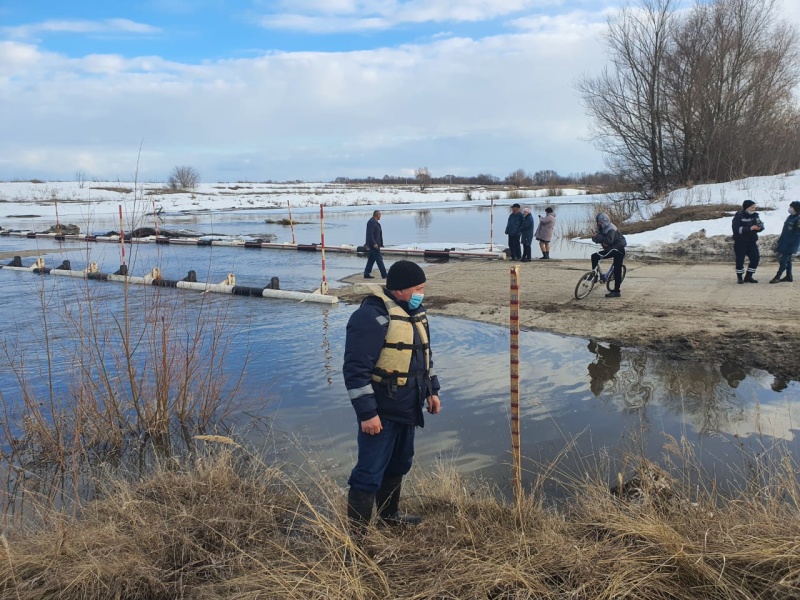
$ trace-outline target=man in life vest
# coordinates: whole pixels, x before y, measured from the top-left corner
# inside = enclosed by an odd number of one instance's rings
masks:
[[[385,287],[378,284],[366,284],[371,292],[352,315],[347,325],[343,372],[346,387],[358,420],[358,460],[349,477],[348,512],[351,532],[355,538],[363,539],[377,501],[379,520],[390,525],[417,525],[421,517],[401,513],[399,509],[402,480],[411,468],[414,451],[415,428],[424,426],[423,405],[430,414],[438,414],[440,409],[438,378],[434,370],[429,341],[428,323],[422,303],[426,278],[423,270],[414,262],[403,260],[394,263],[389,269]]]

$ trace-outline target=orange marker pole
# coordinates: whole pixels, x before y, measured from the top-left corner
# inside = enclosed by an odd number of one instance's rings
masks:
[[[292,238],[292,244],[295,244],[295,237],[293,225],[293,221],[291,212],[291,208],[289,200],[287,198],[287,204],[290,223],[291,232]]]
[[[55,207],[56,220],[57,222],[56,229],[57,229],[56,233],[60,238],[61,234],[60,225],[58,212],[57,201],[54,201]]]
[[[513,482],[515,495],[518,502],[522,499],[520,432],[519,359],[519,320],[520,290],[519,265],[511,266],[510,277],[510,402],[511,409],[510,414],[512,453]]]
[[[119,205],[120,234],[121,251],[122,265],[126,265],[124,237],[123,220],[122,206]]]
[[[490,198],[490,245],[489,252],[493,252],[493,215],[494,207],[493,198]]]
[[[155,202],[155,198],[154,197],[152,201],[153,209],[154,223],[154,227],[156,239],[158,238],[158,214],[157,214]]]

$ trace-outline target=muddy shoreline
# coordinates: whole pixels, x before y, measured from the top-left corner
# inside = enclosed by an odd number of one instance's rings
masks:
[[[578,279],[590,266],[587,260],[549,260],[521,264],[520,323],[523,328],[606,341],[629,347],[639,347],[662,354],[672,359],[711,362],[765,370],[783,381],[800,380],[800,325],[798,321],[798,283],[768,284],[778,265],[769,260],[759,268],[756,278],[760,283],[737,285],[733,262],[701,262],[639,258],[626,260],[628,271],[620,299],[605,299],[606,287],[597,287],[586,299],[576,300],[573,294]],[[511,262],[467,260],[425,267],[428,280],[425,303],[432,315],[440,314],[507,326],[509,314],[509,279]],[[344,301],[357,302],[361,296],[351,284],[364,281],[360,274],[344,279],[334,291]]]

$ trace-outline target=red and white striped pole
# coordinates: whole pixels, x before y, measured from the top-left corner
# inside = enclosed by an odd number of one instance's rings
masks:
[[[320,217],[321,235],[322,269],[322,280],[320,288],[320,292],[323,294],[328,294],[328,285],[326,275],[325,243],[324,232],[324,208],[322,204],[320,204]]]
[[[510,403],[511,408],[510,417],[513,470],[513,481],[515,496],[518,502],[522,500],[521,465],[520,440],[520,410],[519,387],[519,320],[520,290],[519,265],[511,266],[510,277]]]
[[[122,266],[126,265],[124,237],[123,220],[122,205],[119,205],[120,235],[121,250]]]
[[[292,244],[295,244],[295,236],[294,232],[292,216],[291,211],[290,201],[287,199],[287,203],[289,218],[291,231],[292,239]]]
[[[155,198],[154,197],[152,201],[153,209],[154,223],[154,227],[156,239],[158,238],[158,214],[156,208],[155,202]]]
[[[493,250],[493,212],[494,208],[493,197],[491,197],[490,200],[490,246],[489,251],[492,252]]]
[[[60,225],[58,211],[57,201],[54,201],[56,218],[57,223],[56,226],[56,233],[60,238],[61,234]]]

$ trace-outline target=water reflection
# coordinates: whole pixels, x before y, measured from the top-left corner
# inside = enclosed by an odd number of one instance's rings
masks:
[[[454,205],[446,203],[419,205],[380,205],[383,215],[384,239],[387,245],[438,243],[465,243],[488,244],[491,240],[503,243],[508,203],[495,206],[493,220],[489,204]],[[190,214],[166,213],[159,228],[189,229],[211,234],[266,236],[275,234],[278,242],[289,242],[293,240],[291,228],[265,221],[286,218],[288,214],[285,208],[256,210],[231,210]],[[325,230],[326,244],[330,246],[346,244],[357,245],[363,244],[364,227],[375,207],[371,206],[327,206],[325,212]],[[319,207],[299,207],[292,210],[292,216],[299,223],[294,226],[294,241],[301,244],[320,243]],[[572,243],[559,228],[553,241],[553,256],[560,258],[588,258],[593,250],[589,245]],[[557,206],[559,226],[567,230],[573,221],[586,222],[588,208],[587,204],[566,204]],[[77,222],[85,233],[105,233],[118,230],[119,226],[116,214],[94,215],[92,221]],[[8,219],[2,224],[8,228],[29,228],[44,230],[55,221],[44,216],[32,222],[28,219]],[[8,241],[17,249],[35,248],[37,243],[51,244],[51,241],[0,238],[0,250]],[[142,218],[126,217],[126,229],[132,229],[127,221],[136,221],[138,225],[153,226],[152,214]],[[538,199],[531,199],[531,207],[545,207]],[[280,250],[263,250],[267,255],[286,251]],[[433,218],[437,216],[437,228],[431,228]],[[75,245],[74,241],[65,241],[66,246]],[[172,253],[172,247],[164,252]]]
[[[326,307],[322,309],[322,338],[321,347],[323,351],[324,361],[323,368],[326,374],[326,381],[328,386],[333,385],[333,373],[334,371],[331,364],[332,356],[328,334],[329,325],[328,320],[330,309]]]
[[[601,394],[607,382],[613,380],[615,376],[620,369],[622,352],[620,347],[614,343],[607,347],[592,340],[590,340],[587,347],[589,351],[596,355],[597,359],[588,365],[588,370],[590,378],[590,388],[593,394],[597,396]]]
[[[799,382],[776,381],[770,375],[731,364],[716,365],[672,360],[636,349],[533,331],[520,333],[520,381],[522,454],[544,465],[553,460],[576,460],[605,451],[616,454],[629,444],[631,430],[638,431],[640,449],[653,459],[660,458],[665,435],[701,444],[702,459],[709,470],[724,478],[734,438],[769,436],[795,445]],[[301,439],[315,449],[330,468],[345,476],[353,461],[356,422],[340,372],[346,323],[355,306],[322,307],[252,298],[227,299],[216,297],[205,302],[226,303],[231,327],[241,330],[240,342],[226,358],[233,373],[247,362],[241,389],[249,408],[238,413],[235,431],[252,431],[253,412],[269,417],[275,427],[267,433],[253,433],[252,442],[284,447],[274,439],[278,432],[287,432],[287,440]],[[417,460],[422,467],[439,458],[451,461],[464,471],[505,482],[510,444],[508,334],[502,327],[434,315],[431,320],[434,357],[443,385],[441,415],[429,418],[418,439]],[[78,340],[69,340],[73,330],[59,321],[57,308],[75,300],[61,294],[70,288],[61,279],[32,279],[30,275],[0,270],[0,300],[18,325],[0,330],[1,342],[15,360],[0,361],[0,388],[5,398],[19,398],[15,373],[7,366],[23,357],[27,374],[45,373],[46,346],[41,331],[41,313],[28,308],[39,297],[56,338],[50,340],[59,350],[55,364],[56,388],[63,389]],[[265,254],[234,251],[226,255],[251,274],[274,274],[282,268],[297,276],[290,260],[307,260],[299,253],[278,254],[286,263],[263,262]],[[95,302],[106,300],[110,314],[122,298],[119,285],[98,282],[75,287],[92,290]],[[197,248],[183,256],[170,252],[170,268],[182,274],[188,259],[197,260]],[[201,296],[174,290],[187,303],[201,303]],[[230,269],[214,266],[211,281],[219,269],[220,281]],[[574,447],[575,458],[563,458],[566,447]],[[364,266],[362,259],[356,259],[350,273]],[[310,285],[318,285],[318,277],[308,272]]]
[[[428,229],[433,219],[431,211],[427,209],[417,211],[415,215],[415,220],[416,226],[420,229]]]

